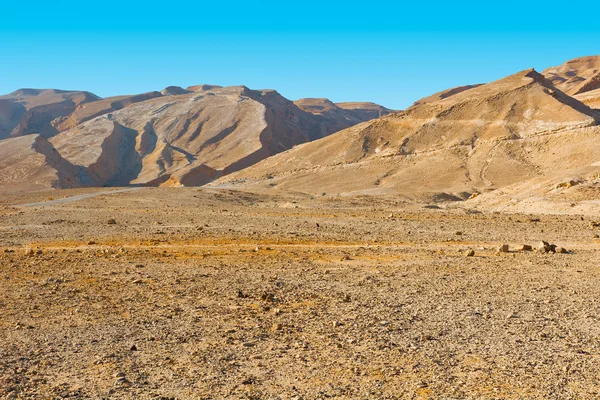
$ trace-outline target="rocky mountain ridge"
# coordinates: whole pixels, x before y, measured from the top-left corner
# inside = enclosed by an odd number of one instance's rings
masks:
[[[19,145],[18,153],[24,155],[40,149],[31,143],[43,143],[62,158],[64,163],[47,164],[42,157],[27,156],[29,161],[19,167],[21,172],[16,175],[0,168],[0,188],[39,188],[42,181],[28,182],[28,178],[40,175],[56,177],[43,182],[49,187],[145,185],[198,186],[209,182],[215,178],[246,167],[294,146],[324,137],[331,133],[392,111],[370,103],[347,103],[344,108],[333,105],[335,112],[328,115],[312,110],[305,110],[273,90],[252,90],[244,86],[230,87],[203,84],[186,88],[171,86],[159,91],[127,96],[101,98],[88,92],[54,90],[22,89],[0,98],[0,160],[10,160]],[[40,138],[17,141],[12,139],[32,135]]]

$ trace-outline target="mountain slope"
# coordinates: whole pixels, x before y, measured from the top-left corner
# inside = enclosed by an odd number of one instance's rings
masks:
[[[313,140],[330,135],[330,134],[368,120],[374,119],[391,113],[392,111],[382,106],[372,103],[334,103],[328,99],[320,98],[306,98],[293,101],[297,106],[304,111],[314,115],[320,132],[312,138]]]
[[[300,146],[264,161],[248,169],[220,179],[212,185],[229,185],[252,190],[262,190],[270,188],[301,191],[311,193],[399,193],[444,198],[443,192],[450,192],[457,198],[472,193],[501,187],[545,173],[559,167],[583,165],[593,156],[589,146],[597,141],[599,114],[585,105],[556,89],[540,74],[533,70],[527,70],[498,81],[470,89],[438,101],[419,103],[403,112],[360,124],[315,142]],[[581,151],[587,156],[572,160],[569,154],[559,148],[548,148],[559,136],[563,142],[574,143],[571,152]]]
[[[99,99],[99,97],[91,93],[82,91],[66,91],[51,89],[20,89],[8,95],[0,96],[0,139],[6,138],[10,136],[16,137],[31,134],[39,134],[47,138],[51,137],[58,132],[55,120],[70,114],[79,106]]]
[[[21,90],[0,98],[0,127],[6,135],[23,136],[36,132],[49,139],[60,155],[78,171],[77,184],[89,186],[143,184],[148,185],[202,185],[219,176],[244,168],[272,155],[350,126],[387,109],[373,104],[347,111],[334,105],[343,119],[324,118],[318,113],[306,112],[273,90],[254,91],[242,86],[225,88],[213,85],[196,85],[187,89],[171,86],[162,91],[101,99],[86,92],[69,92],[54,90]],[[12,142],[11,147],[22,145],[26,154],[31,146],[27,141]],[[28,162],[32,174],[44,165]],[[64,185],[57,181],[56,186]]]
[[[27,135],[22,137],[0,140],[0,190],[25,190],[40,189],[50,187],[61,188],[80,187],[78,168],[62,158],[56,150],[46,139],[39,135]]]
[[[54,125],[59,132],[65,131],[93,118],[102,115],[115,111],[136,103],[163,96],[158,92],[149,92],[144,94],[123,96],[110,97],[78,105],[74,111],[67,116],[60,118],[55,121]]]
[[[328,124],[299,108],[293,103],[272,90],[254,91],[244,87],[229,87],[225,88],[203,85],[194,88],[192,92],[153,98],[87,121],[57,135],[51,140],[61,154],[73,164],[86,168],[89,174],[82,179],[86,185],[115,185],[138,184],[165,185],[200,185],[208,182],[218,176],[244,168],[272,155],[329,133]]]
[[[600,89],[596,89],[575,95],[573,97],[578,100],[592,108],[600,111]]]
[[[548,79],[559,89],[570,95],[576,95],[598,89],[600,89],[600,55],[598,56],[590,56],[577,58],[569,61],[559,66],[549,68],[543,71],[543,75]]]
[[[483,84],[476,84],[472,85],[468,85],[456,87],[438,92],[434,94],[421,99],[414,103],[414,105],[439,101],[468,90],[481,86]]]

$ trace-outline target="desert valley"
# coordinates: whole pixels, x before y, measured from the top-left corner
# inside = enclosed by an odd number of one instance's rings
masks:
[[[600,56],[587,56],[540,71],[528,69],[489,83],[474,82],[427,96],[402,111],[367,102],[337,103],[317,97],[290,101],[276,91],[201,85],[103,99],[90,92],[52,89],[20,89],[0,99],[0,399],[322,399],[326,398],[389,399],[573,399],[600,398],[600,156],[595,150],[600,143]]]

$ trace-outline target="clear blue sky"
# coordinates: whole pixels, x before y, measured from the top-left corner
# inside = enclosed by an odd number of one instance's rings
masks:
[[[145,1],[96,2],[78,1],[25,1],[5,0],[0,13],[0,93],[8,93],[20,87],[82,89],[104,96],[159,90],[170,85],[186,86],[202,83],[229,85],[243,84],[253,89],[274,88],[290,99],[305,97],[327,97],[335,101],[373,101],[398,110],[422,97],[452,86],[491,81],[529,67],[540,70],[578,56],[600,54],[600,18],[596,17],[599,4],[592,2],[534,2],[530,1],[464,2],[415,1],[405,4],[401,2],[295,1]]]

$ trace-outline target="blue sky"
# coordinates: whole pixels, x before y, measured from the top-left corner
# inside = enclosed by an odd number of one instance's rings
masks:
[[[169,1],[160,3],[131,1],[116,3],[60,1],[47,2],[7,0],[0,15],[0,93],[7,93],[21,87],[83,89],[105,96],[159,90],[170,85],[186,86],[205,83],[275,89],[290,99],[305,97],[327,97],[335,101],[372,101],[400,110],[422,97],[452,86],[491,81],[529,67],[540,70],[578,56],[600,54],[600,22],[585,15],[594,13],[598,6],[592,2],[564,3],[542,3],[509,1],[489,2],[353,2],[349,1],[299,2],[282,1],[242,2]]]

